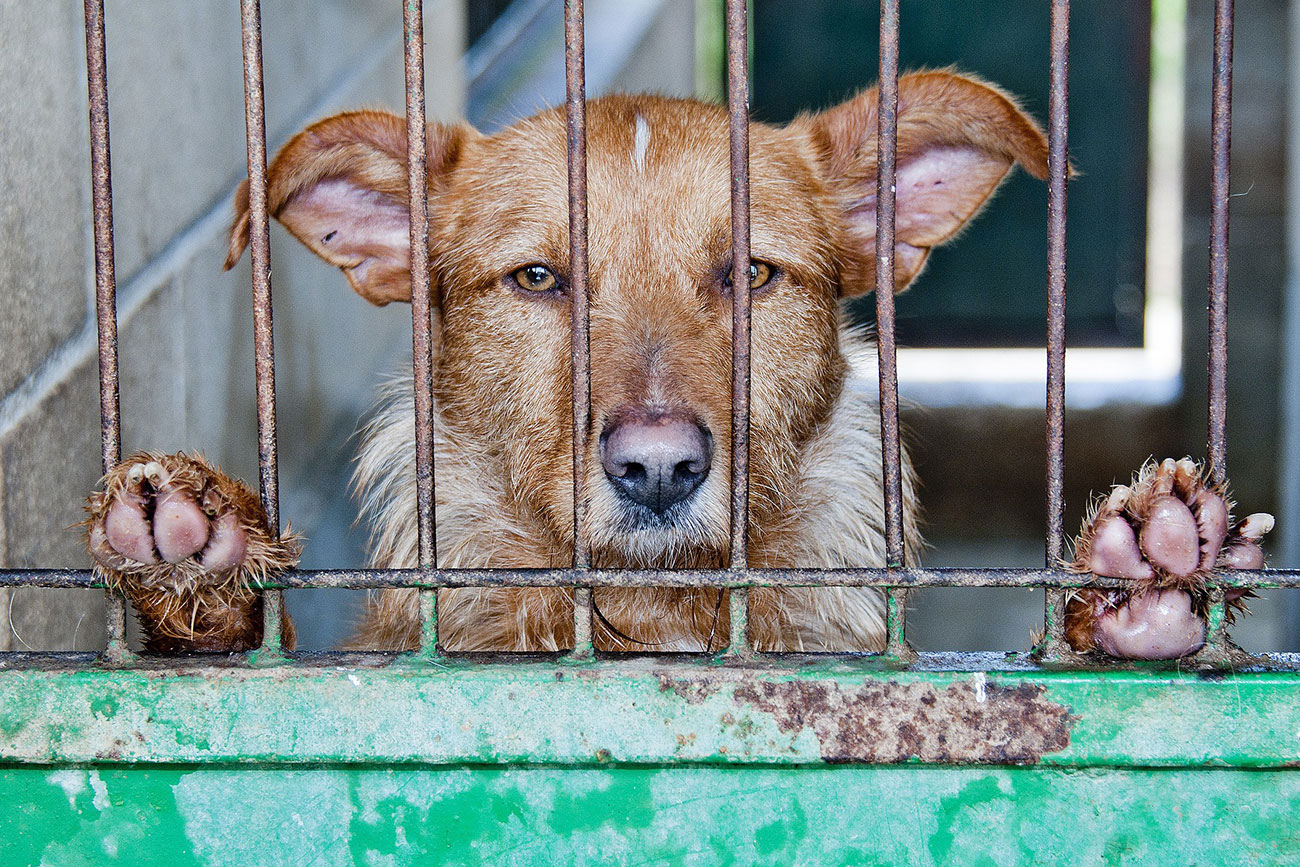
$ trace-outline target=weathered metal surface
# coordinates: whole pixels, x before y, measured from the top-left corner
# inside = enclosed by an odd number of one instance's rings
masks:
[[[577,569],[590,566],[590,552],[584,527],[588,505],[584,491],[585,469],[591,421],[590,396],[590,297],[589,293],[585,65],[585,18],[583,0],[564,0],[566,100],[565,105],[570,267],[569,271],[573,473],[573,564]],[[586,625],[574,622],[580,636],[590,634],[589,611]],[[575,607],[575,618],[582,612]]]
[[[886,536],[886,563],[896,568],[904,566],[903,515],[894,295],[895,275],[896,169],[898,105],[899,0],[883,0],[880,4],[878,108],[878,151],[876,238],[876,337],[878,360],[882,471],[884,482],[883,505]]]
[[[1126,587],[1130,582],[1055,569],[999,568],[916,568],[912,569],[850,568],[844,569],[652,570],[494,569],[290,570],[254,586],[281,589],[321,588],[356,589],[529,586],[534,587],[696,587],[709,588],[823,586],[899,588],[934,587]],[[0,570],[0,587],[10,586],[94,589],[106,586],[91,570],[62,570],[58,569]],[[1224,587],[1267,589],[1279,588],[1300,589],[1300,569],[1237,570],[1218,574],[1214,580]]]
[[[1216,0],[1213,51],[1211,136],[1212,143],[1211,218],[1208,302],[1208,417],[1207,454],[1213,480],[1219,484],[1226,480],[1227,326],[1230,184],[1232,71],[1234,15],[1232,0]]]
[[[90,149],[94,230],[97,338],[100,399],[102,468],[106,475],[121,458],[120,414],[115,269],[105,27],[103,0],[85,0],[84,11],[87,52],[87,79],[89,103]],[[130,656],[125,639],[126,601],[119,593],[107,592],[106,597],[106,658],[122,661]]]
[[[730,567],[743,570],[748,564],[749,445],[751,381],[751,355],[750,228],[748,10],[747,0],[726,0],[727,62],[727,93],[729,120],[730,190],[730,219],[732,235],[731,285],[732,357],[730,502],[731,510]],[[729,645],[742,654],[749,637],[742,630],[733,627]]]
[[[847,691],[835,683],[790,681],[742,684],[733,691],[734,700],[771,714],[781,732],[798,734],[806,730],[816,735],[822,760],[829,762],[864,762],[886,764],[915,760],[939,763],[988,762],[999,764],[1028,764],[1068,747],[1071,717],[1066,707],[1043,698],[1043,685],[1021,684],[1010,688],[982,680],[956,682],[941,688],[926,682],[899,683],[890,681],[863,684]]]
[[[430,270],[428,196],[428,142],[425,105],[423,11],[421,0],[403,0],[404,69],[405,73],[411,308],[412,316],[412,371],[414,394],[418,556],[421,567],[434,567],[436,563],[434,444],[432,304]]]
[[[5,801],[0,865],[325,865],[606,865],[1031,865],[1291,865],[1300,861],[1300,829],[1293,814],[1300,797],[1300,773],[1243,771],[1097,772],[918,768],[822,768],[354,769],[267,770],[167,768],[0,769],[0,797]]]
[[[1177,673],[914,672],[878,673],[845,663],[810,662],[800,667],[694,666],[647,658],[579,664],[538,662],[506,666],[392,664],[382,667],[175,668],[163,670],[0,671],[0,763],[249,763],[594,764],[813,764],[859,762],[1033,763],[1075,767],[1190,766],[1277,767],[1300,763],[1300,686],[1296,674],[1258,673],[1209,678]]]

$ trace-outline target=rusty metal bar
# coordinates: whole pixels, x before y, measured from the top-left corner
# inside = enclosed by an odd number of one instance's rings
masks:
[[[1047,358],[1047,561],[1050,566],[1063,556],[1065,361],[1066,283],[1066,218],[1068,174],[1068,91],[1069,33],[1069,0],[1052,0],[1051,13],[1049,107],[1049,131]]]
[[[1220,484],[1226,480],[1227,342],[1232,73],[1234,8],[1232,0],[1215,0],[1212,84],[1212,153],[1211,224],[1208,300],[1208,404],[1207,459],[1212,480]],[[1228,644],[1226,603],[1222,590],[1216,589],[1208,615],[1207,643],[1198,658],[1210,660],[1223,655]]]
[[[246,136],[249,185],[249,233],[251,249],[255,360],[259,443],[259,472],[261,500],[271,532],[278,536],[280,531],[275,400],[274,357],[267,193],[267,160],[263,93],[260,0],[241,0],[241,20],[246,116]],[[268,591],[264,603],[263,648],[279,650],[282,600],[275,598],[280,591]]]
[[[586,123],[584,44],[584,13],[582,0],[565,0],[566,109],[570,250],[572,417],[573,430],[574,566],[579,567],[590,566],[590,553],[584,531],[587,506],[584,494],[584,480],[590,418],[590,334],[587,232]]]
[[[85,0],[92,186],[94,226],[96,301],[100,387],[102,462],[103,472],[107,473],[120,461],[121,455],[113,217],[105,38],[102,0]]]
[[[747,0],[727,0],[726,22],[728,79],[727,84],[730,139],[732,258],[731,276],[732,294],[731,532],[730,566],[734,569],[744,569],[748,566],[747,545],[749,485],[750,350],[751,334],[749,171],[749,98],[747,12]]]
[[[1212,163],[1210,263],[1209,291],[1208,408],[1207,456],[1213,480],[1220,484],[1226,477],[1227,316],[1230,189],[1231,113],[1233,37],[1233,0],[1216,0],[1215,7],[1212,86]]]
[[[440,655],[438,632],[438,591],[434,589],[421,589],[419,598],[420,606],[419,610],[421,626],[419,649],[419,655],[426,658],[431,658]]]
[[[1132,582],[1057,569],[1005,568],[916,568],[892,569],[882,568],[810,569],[607,570],[599,569],[413,569],[291,570],[264,581],[254,581],[255,587],[285,589],[366,589],[476,587],[572,587],[579,583],[593,587],[673,587],[714,588],[827,586],[919,588],[924,587],[981,587],[1128,588]],[[47,587],[71,589],[100,589],[106,585],[90,570],[40,569],[0,569],[0,587]],[[1227,588],[1262,589],[1300,589],[1300,569],[1268,569],[1262,570],[1230,570],[1215,577],[1215,584]]]
[[[899,430],[894,291],[895,281],[895,222],[898,89],[899,0],[880,0],[880,53],[878,91],[878,158],[876,248],[876,304],[883,478],[887,565],[897,568],[904,565],[900,434]]]
[[[731,284],[732,304],[732,383],[730,487],[731,509],[730,569],[742,572],[748,568],[750,379],[751,373],[751,343],[749,135],[749,98],[747,0],[727,0],[726,13],[727,94],[729,117],[732,249]],[[737,587],[729,595],[729,634],[726,653],[733,656],[748,656],[751,651],[748,626],[748,591]]]
[[[416,439],[416,485],[418,520],[418,554],[421,567],[436,566],[433,400],[433,352],[431,330],[431,287],[428,243],[429,229],[427,186],[427,133],[425,107],[422,0],[403,0],[403,15],[406,103],[410,263]]]
[[[590,551],[585,528],[588,505],[585,496],[585,471],[590,423],[590,320],[588,274],[587,181],[584,9],[582,0],[565,0],[566,130],[570,248],[571,360],[573,447],[573,563],[580,579],[585,579],[585,571],[590,565]],[[584,657],[592,655],[592,595],[589,587],[578,587],[574,594],[574,656]]]
[[[279,534],[278,481],[271,287],[269,252],[269,227],[267,205],[267,169],[265,123],[263,97],[260,0],[241,0],[241,16],[246,114],[246,134],[250,214],[249,223],[254,313],[254,339],[259,441],[259,473],[261,497],[269,525],[274,533]]]
[[[749,589],[745,587],[732,587],[728,593],[729,631],[728,643],[724,653],[732,657],[747,657],[753,655],[748,626],[749,603]]]
[[[96,306],[101,425],[102,470],[106,475],[121,460],[121,449],[114,241],[104,13],[102,0],[84,0],[86,39],[95,260]],[[114,662],[129,656],[125,639],[126,603],[122,595],[111,592],[106,593],[106,658]]]
[[[1062,561],[1064,554],[1064,431],[1066,332],[1066,223],[1069,163],[1068,144],[1069,0],[1052,0],[1050,19],[1049,100],[1048,138],[1049,142],[1047,333],[1046,428],[1046,564],[1050,568]],[[1066,598],[1064,590],[1048,590],[1045,601],[1043,652],[1050,656],[1062,652]]]
[[[885,656],[898,660],[906,660],[913,657],[914,653],[906,642],[906,588],[891,586],[886,590],[886,637]]]
[[[424,568],[435,568],[437,559],[436,546],[433,389],[432,298],[428,242],[429,230],[427,184],[427,131],[425,105],[423,13],[421,0],[403,0],[403,22],[406,102],[410,268],[413,347],[413,369],[418,547],[419,565]],[[421,653],[429,657],[437,653],[437,608],[436,591],[421,592],[420,609],[422,618]]]

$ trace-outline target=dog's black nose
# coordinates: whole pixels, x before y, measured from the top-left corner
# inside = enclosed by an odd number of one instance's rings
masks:
[[[707,430],[694,419],[679,413],[629,413],[606,425],[601,437],[601,459],[606,474],[615,487],[632,500],[659,514],[688,498],[707,476],[711,465],[712,439]]]

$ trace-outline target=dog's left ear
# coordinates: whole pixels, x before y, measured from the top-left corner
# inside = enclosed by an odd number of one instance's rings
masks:
[[[1008,95],[988,84],[946,71],[904,75],[899,81],[896,205],[895,289],[902,290],[918,276],[932,247],[952,239],[979,211],[1017,162],[1040,180],[1047,176],[1048,145],[1043,132]],[[843,252],[842,291],[847,297],[874,289],[877,200],[877,90],[873,88],[846,102],[797,123],[808,124],[821,155],[824,177],[835,194],[848,229],[848,249]]]

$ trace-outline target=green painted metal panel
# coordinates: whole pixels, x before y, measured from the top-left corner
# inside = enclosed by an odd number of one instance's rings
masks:
[[[168,767],[108,768],[0,768],[0,865],[46,865],[449,865],[872,865],[1292,865],[1300,862],[1300,775],[1279,771],[1150,771],[978,768],[751,768],[729,767],[542,769],[203,769]]]
[[[443,765],[529,763],[568,766],[615,764],[785,765],[866,764],[1039,764],[1062,767],[1203,767],[1276,768],[1300,765],[1300,675],[1277,671],[1212,676],[1164,671],[1065,672],[1009,671],[883,672],[842,660],[767,667],[640,660],[498,665],[283,665],[271,667],[0,671],[0,761],[27,763],[330,763]]]

